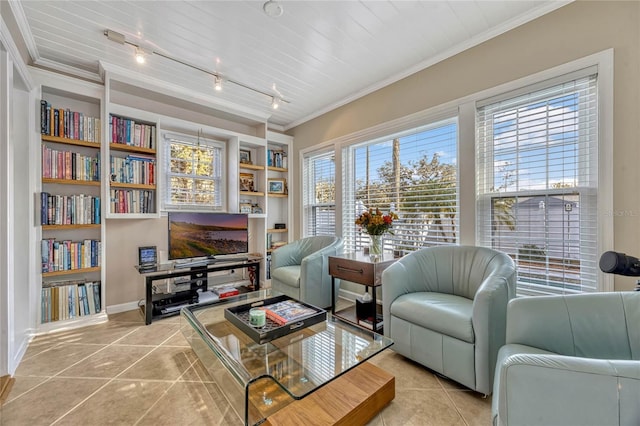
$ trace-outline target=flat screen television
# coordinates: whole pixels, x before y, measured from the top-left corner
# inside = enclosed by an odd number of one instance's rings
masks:
[[[168,239],[169,259],[173,260],[195,258],[212,258],[219,256],[243,253],[248,253],[248,215],[234,213],[168,212]]]

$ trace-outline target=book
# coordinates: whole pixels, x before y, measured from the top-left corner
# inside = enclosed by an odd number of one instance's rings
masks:
[[[220,287],[217,287],[213,289],[213,291],[220,299],[233,296],[239,294],[239,290],[236,288],[232,286],[224,286]]]
[[[363,318],[358,320],[359,325],[368,329],[373,330],[373,320],[372,316],[367,318]],[[377,314],[376,317],[376,330],[382,329],[383,325],[383,318],[382,314]]]
[[[286,300],[261,307],[261,309],[265,310],[268,318],[280,325],[285,325],[291,322],[293,322],[317,313],[317,310],[293,300]]]

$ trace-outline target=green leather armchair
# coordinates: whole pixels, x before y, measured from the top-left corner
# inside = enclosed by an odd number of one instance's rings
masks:
[[[487,395],[491,393],[498,349],[505,343],[506,311],[508,301],[515,296],[516,268],[513,261],[507,254],[484,247],[460,246],[441,246],[421,249],[406,256],[387,268],[382,275],[382,289],[384,334],[394,340],[393,350],[476,391]]]
[[[492,409],[494,425],[581,425],[607,426],[616,425],[640,425],[640,292],[611,292],[561,296],[542,296],[514,299],[508,304],[506,345],[499,350],[495,375]]]
[[[343,243],[341,238],[333,236],[313,236],[292,242],[273,251],[271,262],[271,284],[274,291],[321,308],[331,307],[331,278],[328,273],[328,256],[342,253]]]

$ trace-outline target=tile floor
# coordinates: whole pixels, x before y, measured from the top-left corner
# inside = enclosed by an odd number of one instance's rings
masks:
[[[241,421],[227,405],[222,393],[203,368],[181,333],[179,316],[156,321],[146,327],[138,310],[110,316],[108,323],[38,337],[33,340],[15,374],[16,380],[7,400],[0,410],[0,425],[84,425],[240,425]],[[490,425],[490,400],[436,375],[390,350],[375,356],[371,362],[394,374],[396,378],[396,397],[368,426],[416,425]]]

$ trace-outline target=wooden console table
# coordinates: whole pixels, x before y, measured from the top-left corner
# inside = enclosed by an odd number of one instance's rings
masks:
[[[377,310],[377,302],[376,287],[382,286],[381,277],[383,270],[392,264],[397,260],[392,254],[386,253],[374,258],[368,254],[364,254],[360,252],[356,252],[335,256],[329,256],[328,260],[329,274],[332,278],[332,314],[337,317],[355,324],[359,325],[354,306],[336,312],[336,305],[335,282],[336,278],[360,284],[372,289],[372,300],[374,308]],[[373,330],[378,332],[376,316],[374,314],[372,324]]]

